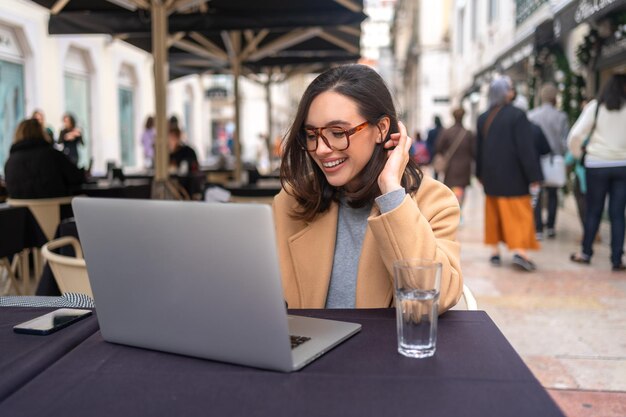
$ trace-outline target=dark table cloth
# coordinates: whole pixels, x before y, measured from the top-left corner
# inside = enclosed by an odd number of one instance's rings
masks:
[[[25,248],[40,247],[46,242],[46,238],[34,217],[27,207],[11,207],[5,204],[0,204],[0,258],[10,256],[20,252]]]
[[[508,416],[563,417],[561,412],[494,324],[484,312],[451,311],[440,318],[437,352],[434,357],[420,360],[405,358],[396,352],[395,310],[299,310],[298,314],[358,322],[362,324],[362,331],[298,372],[287,374],[261,370],[106,343],[97,332],[1,404],[0,415],[23,416],[287,416],[397,416],[504,417]]]
[[[281,191],[280,185],[267,187],[263,186],[258,186],[254,184],[249,185],[237,186],[233,186],[227,185],[223,187],[229,191],[230,191],[233,196],[242,197],[273,197]]]
[[[2,401],[38,375],[98,330],[98,325],[95,317],[89,317],[57,332],[44,336],[17,334],[12,329],[14,325],[21,323],[55,310],[50,308],[0,307],[0,415],[10,417],[11,413],[3,412]]]

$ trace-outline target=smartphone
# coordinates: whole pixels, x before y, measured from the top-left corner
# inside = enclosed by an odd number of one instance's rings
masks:
[[[61,308],[28,321],[15,325],[12,329],[17,333],[31,334],[38,335],[46,335],[55,332],[92,314],[92,310]]]

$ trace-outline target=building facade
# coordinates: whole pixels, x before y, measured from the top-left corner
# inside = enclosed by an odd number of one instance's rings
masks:
[[[447,126],[451,123],[450,76],[450,51],[451,43],[450,32],[452,2],[448,0],[434,2],[423,0],[397,0],[392,28],[393,53],[395,64],[394,90],[399,102],[400,116],[411,133],[418,132],[423,136],[432,125],[433,117],[438,114]]]
[[[80,151],[80,165],[86,167],[93,157],[94,170],[103,170],[107,160],[112,160],[132,166],[141,164],[142,153],[137,139],[145,116],[154,106],[153,94],[152,61],[147,54],[108,36],[72,36],[52,37],[47,34],[48,11],[30,2],[18,0],[7,0],[0,3],[0,171],[4,166],[12,141],[15,128],[22,119],[29,117],[36,108],[42,110],[46,117],[46,122],[57,136],[62,127],[62,117],[65,112],[73,113],[82,132],[85,144]]]
[[[76,35],[50,36],[47,32],[49,11],[27,0],[2,0],[0,4],[0,176],[7,158],[17,124],[37,109],[42,110],[56,137],[62,128],[62,117],[65,112],[73,113],[82,132],[85,144],[80,150],[79,166],[87,167],[92,160],[92,174],[104,173],[108,162],[112,162],[128,171],[143,169],[145,164],[140,138],[146,118],[155,112],[153,62],[151,55],[109,35]],[[232,75],[187,75],[168,83],[167,115],[176,115],[189,143],[195,148],[201,161],[206,161],[219,145],[217,140],[232,137],[234,126]],[[242,77],[241,82],[242,160],[254,162],[258,154],[259,135],[268,133],[266,90],[263,85]],[[272,136],[284,135],[306,84],[307,76],[301,75],[270,85],[272,100]],[[214,95],[215,88],[223,90],[223,94]]]
[[[505,74],[511,77],[519,95],[526,98],[529,108],[539,105],[538,91],[545,82],[555,83],[559,89],[558,106],[568,114],[571,122],[575,121],[585,100],[595,96],[603,82],[615,71],[623,72],[626,61],[626,0],[454,0],[453,11],[451,92],[453,102],[462,104],[474,123],[478,114],[486,109],[486,93],[489,82],[494,77]]]

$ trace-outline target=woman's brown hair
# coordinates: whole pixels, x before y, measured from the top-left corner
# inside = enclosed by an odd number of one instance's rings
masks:
[[[375,70],[364,65],[353,64],[332,68],[319,75],[308,87],[302,97],[294,120],[286,136],[280,171],[281,184],[285,190],[295,198],[299,205],[298,209],[291,214],[294,218],[310,221],[318,214],[327,210],[333,201],[338,201],[340,196],[344,196],[351,207],[362,207],[373,202],[375,198],[381,194],[377,180],[387,161],[387,151],[382,144],[389,139],[391,134],[399,131],[396,112],[391,95],[383,80]],[[301,144],[304,138],[304,125],[312,102],[319,94],[330,91],[344,95],[356,103],[358,111],[370,124],[375,125],[384,117],[390,118],[390,127],[383,141],[376,145],[370,160],[359,175],[360,183],[354,192],[336,188],[330,185],[321,169],[314,162],[308,152],[302,149]],[[413,160],[409,159],[402,178],[401,184],[409,194],[417,192],[423,175]]]
[[[16,129],[13,142],[14,144],[26,139],[40,139],[44,141],[48,142],[50,141],[46,139],[48,134],[45,134],[43,128],[37,119],[26,119],[19,123]]]

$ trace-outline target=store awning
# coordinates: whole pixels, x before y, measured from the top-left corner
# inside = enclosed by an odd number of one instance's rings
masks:
[[[555,36],[558,40],[580,24],[589,21],[595,21],[618,9],[626,7],[626,0],[605,0],[601,1],[579,0],[572,0],[565,6],[555,12],[554,20]]]

